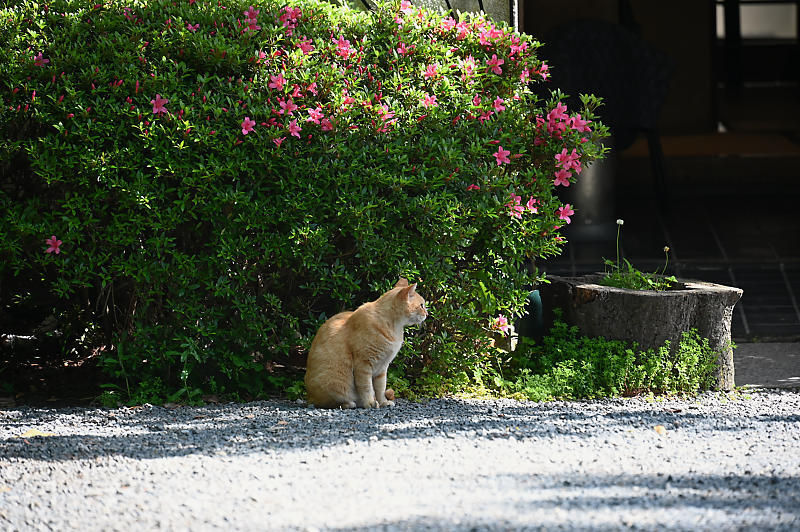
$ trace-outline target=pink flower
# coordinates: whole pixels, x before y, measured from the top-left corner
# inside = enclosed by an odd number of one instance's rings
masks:
[[[47,59],[43,58],[43,56],[42,52],[39,52],[38,54],[34,56],[34,65],[37,66],[42,67],[46,65],[46,64],[50,62],[49,59]]]
[[[522,218],[522,214],[526,209],[521,204],[521,197],[511,192],[511,201],[510,201],[504,205],[509,208],[509,216],[521,219]]]
[[[283,7],[283,13],[278,19],[288,31],[289,36],[293,33],[293,29],[296,28],[299,19],[302,15],[302,10],[299,8],[287,7]]]
[[[279,104],[281,108],[278,114],[285,114],[289,116],[293,115],[293,111],[298,109],[297,105],[294,104],[293,100],[290,98],[286,101],[279,99]]]
[[[349,40],[345,39],[342,35],[336,42],[337,48],[336,54],[344,58],[348,58],[354,52],[351,48],[351,44]]]
[[[273,141],[276,145],[276,146],[280,147],[282,143],[286,138],[285,136],[283,137],[281,137],[273,139]]]
[[[333,129],[333,125],[329,119],[326,118],[321,120],[321,130],[324,131],[332,131]]]
[[[569,170],[563,168],[556,171],[555,176],[554,185],[557,186],[561,185],[567,187],[570,185],[570,180],[571,174]]]
[[[538,209],[536,205],[539,201],[532,196],[531,196],[526,204],[526,210],[530,211],[535,214],[538,213]]]
[[[436,101],[436,96],[425,93],[425,96],[422,102],[423,106],[428,107],[434,106],[438,106],[438,103]]]
[[[582,169],[580,161],[580,156],[574,147],[571,153],[567,153],[567,148],[563,148],[561,153],[554,156],[557,162],[557,166],[567,170],[573,170],[577,173],[580,173]]]
[[[312,41],[306,38],[304,38],[299,41],[298,46],[302,51],[304,55],[308,55],[310,52],[314,50],[314,46],[311,43]]]
[[[296,23],[302,14],[302,10],[300,8],[290,7],[287,6],[282,9],[283,13],[278,19],[286,25],[286,21]]]
[[[566,113],[568,107],[560,102],[558,102],[557,106],[548,113],[547,118],[548,122],[553,122],[561,120],[567,120],[570,118]]]
[[[402,0],[400,6],[400,11],[404,14],[409,14],[412,10],[412,5],[411,1],[407,0]]]
[[[270,81],[268,85],[269,88],[273,88],[279,90],[283,90],[286,81],[282,74],[278,74],[277,76],[273,75],[270,75]]]
[[[449,16],[447,17],[441,21],[440,26],[441,31],[445,32],[454,29],[456,25],[456,21],[451,17]]]
[[[164,113],[168,112],[165,107],[169,100],[162,98],[158,93],[155,98],[149,102],[153,105],[153,113],[155,114]]]
[[[481,98],[480,96],[476,94],[473,98],[472,103],[474,107],[480,106],[481,102]]]
[[[245,117],[245,118],[241,124],[241,128],[242,134],[246,135],[250,132],[252,132],[256,123],[255,121],[250,119],[249,117]]]
[[[54,235],[50,238],[45,240],[45,242],[49,247],[44,251],[47,253],[53,253],[60,254],[60,246],[62,245],[62,241],[57,239],[58,238]]]
[[[261,27],[257,23],[257,19],[260,13],[260,10],[256,9],[251,5],[247,10],[243,12],[247,26],[243,31],[245,32],[250,31],[258,31]]]
[[[407,46],[404,42],[400,42],[397,49],[396,50],[398,54],[402,55],[406,55],[411,53],[415,49],[414,45]]]
[[[542,63],[542,64],[538,72],[541,75],[542,79],[547,80],[549,76],[549,67],[546,63]]]
[[[260,13],[260,9],[255,9],[251,4],[247,10],[243,12],[245,18],[249,20],[253,20],[257,19]]]
[[[565,220],[567,224],[571,224],[571,216],[574,215],[574,211],[572,208],[571,204],[566,204],[565,206],[559,207],[558,212],[560,219]]]
[[[298,125],[297,124],[297,120],[295,119],[290,122],[288,126],[288,129],[291,135],[300,138],[299,132],[303,129]]]
[[[568,122],[570,119],[566,112],[567,106],[558,101],[558,105],[547,114],[547,129],[548,133],[557,138],[561,138],[563,133],[566,129]]]
[[[426,79],[435,78],[437,75],[438,64],[428,64],[425,71],[423,74]]]
[[[469,24],[465,21],[460,22],[455,25],[458,32],[456,39],[460,40],[465,39],[467,35],[471,32],[471,28]]]
[[[496,159],[498,166],[504,163],[510,163],[508,156],[511,152],[509,150],[505,150],[502,146],[498,146],[498,151],[493,154]]]
[[[381,104],[378,108],[377,112],[379,116],[383,121],[387,121],[395,116],[394,112],[385,104]]]
[[[504,60],[497,57],[496,54],[493,54],[492,58],[487,61],[487,65],[491,67],[492,72],[499,75],[503,72],[499,65],[504,65]]]
[[[479,186],[475,184],[471,184],[465,189],[468,191],[476,190],[480,190],[480,186]]]
[[[504,334],[508,334],[509,326],[508,319],[504,315],[500,314],[494,320],[492,324],[492,328],[500,331]]]
[[[512,40],[513,43],[510,48],[511,54],[520,54],[526,51],[528,47],[528,42],[520,42],[519,38],[515,37]]]
[[[308,109],[309,116],[306,121],[309,122],[313,122],[316,124],[320,124],[320,121],[324,118],[324,114],[323,114],[320,106],[315,109]]]
[[[503,111],[507,108],[504,105],[504,99],[498,97],[494,100],[493,105],[494,109],[498,112]]]
[[[196,25],[191,25],[193,24],[187,22],[186,25],[187,30],[188,30],[193,33],[197,31],[199,27],[199,23],[194,24]]]
[[[480,43],[483,45],[489,45],[491,40],[495,40],[500,38],[503,36],[503,32],[497,29],[493,24],[489,29],[482,29],[480,33]]]
[[[577,114],[569,120],[569,124],[572,129],[581,132],[589,132],[592,130],[587,126],[591,121],[583,120],[580,114]]]

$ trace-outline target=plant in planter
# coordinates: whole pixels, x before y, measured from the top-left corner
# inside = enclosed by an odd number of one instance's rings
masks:
[[[616,221],[617,226],[616,249],[616,262],[606,259],[604,263],[606,267],[605,275],[598,283],[602,285],[637,290],[650,290],[661,291],[670,289],[677,280],[674,276],[665,276],[669,258],[669,247],[664,246],[665,262],[661,272],[648,273],[638,270],[626,259],[620,259],[620,233],[625,220],[620,219]]]
[[[577,277],[548,276],[548,283],[540,285],[540,289],[546,321],[552,321],[553,309],[561,309],[565,322],[578,328],[583,335],[635,343],[643,349],[657,349],[666,342],[676,347],[685,333],[695,330],[718,355],[714,386],[727,391],[735,386],[731,332],[731,322],[734,306],[743,293],[741,289],[722,285],[664,276],[666,264],[660,273],[648,274],[637,270],[627,260],[620,266],[619,255],[616,263],[610,262],[611,271]]]

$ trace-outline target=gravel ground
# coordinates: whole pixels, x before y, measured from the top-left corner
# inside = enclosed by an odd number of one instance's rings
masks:
[[[708,394],[691,400],[626,399],[568,403],[522,403],[506,400],[435,400],[421,405],[400,400],[396,408],[364,411],[324,411],[285,401],[178,408],[48,409],[20,407],[0,411],[0,530],[315,530],[436,530],[532,529],[613,530],[621,528],[689,530],[798,530],[800,522],[800,392],[785,390],[763,390],[733,395]],[[25,436],[31,429],[51,435]]]

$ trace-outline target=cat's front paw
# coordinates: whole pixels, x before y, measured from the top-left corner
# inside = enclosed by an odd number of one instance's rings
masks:
[[[362,401],[357,405],[361,408],[378,408],[379,406],[378,402],[373,398],[371,401]]]
[[[386,407],[393,407],[395,406],[395,402],[390,400],[388,400],[379,403],[379,407],[383,408]]]

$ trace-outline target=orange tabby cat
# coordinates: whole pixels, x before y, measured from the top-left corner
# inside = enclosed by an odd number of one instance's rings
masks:
[[[312,343],[308,357],[305,381],[309,402],[320,408],[367,408],[393,406],[394,391],[386,389],[386,375],[389,364],[394,359],[402,344],[405,325],[421,324],[427,316],[424,299],[416,292],[416,284],[409,285],[406,279],[401,278],[394,287],[375,301],[366,303],[353,312],[342,312],[330,318],[321,326]]]

